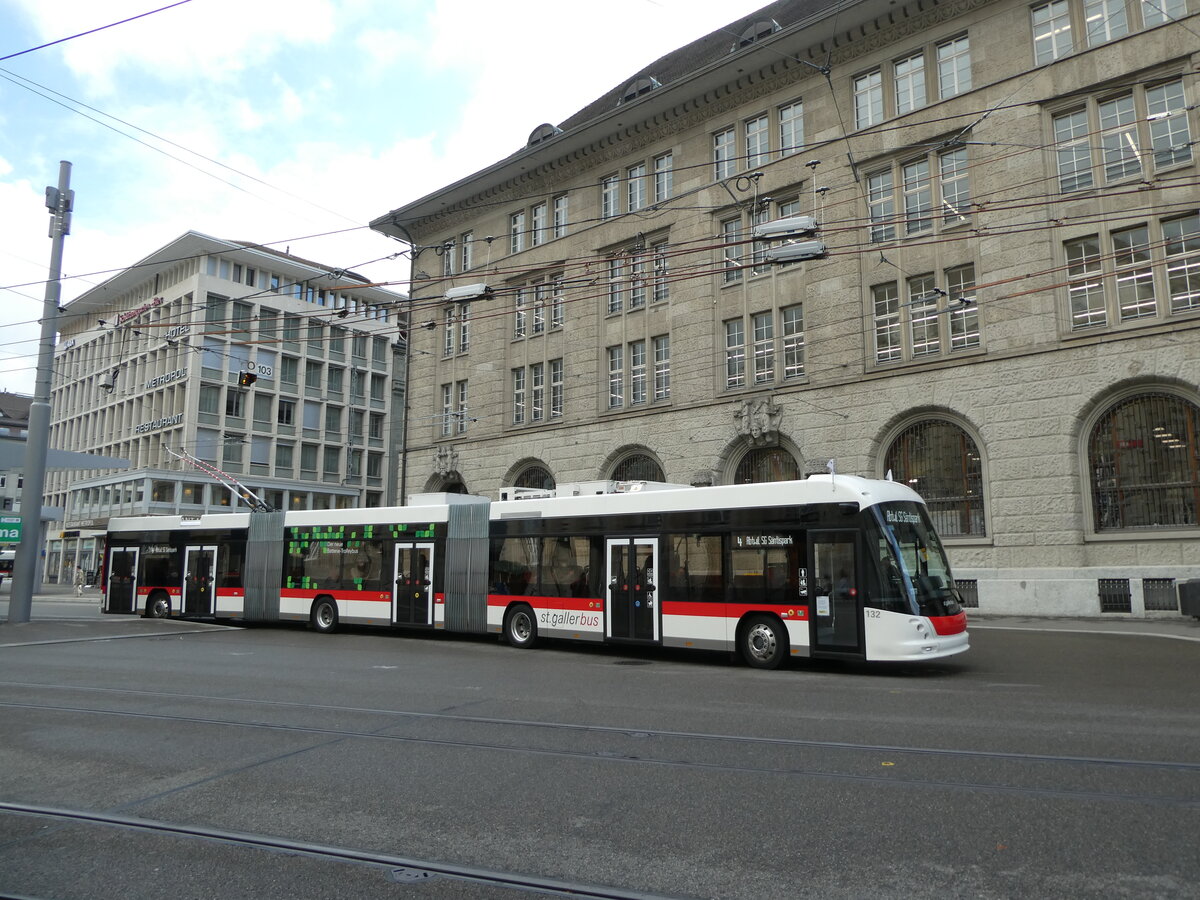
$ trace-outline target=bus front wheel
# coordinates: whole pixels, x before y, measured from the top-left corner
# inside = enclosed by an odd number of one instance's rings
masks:
[[[161,592],[157,592],[148,599],[145,611],[145,616],[151,618],[168,618],[170,615],[170,601],[168,595]]]
[[[532,609],[524,605],[514,607],[508,613],[505,620],[505,635],[509,644],[518,648],[531,648],[537,641],[537,627]]]
[[[788,643],[787,631],[779,620],[769,616],[759,615],[749,619],[742,630],[740,644],[741,654],[749,666],[762,669],[775,669],[781,664],[787,653]]]
[[[338,614],[336,604],[331,598],[321,597],[314,602],[310,614],[310,621],[314,630],[320,633],[329,633],[336,629],[338,621]]]

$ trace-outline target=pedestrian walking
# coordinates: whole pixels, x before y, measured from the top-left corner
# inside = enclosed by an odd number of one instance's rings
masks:
[[[74,576],[75,596],[82,596],[85,582],[85,572],[81,565],[76,565]]]

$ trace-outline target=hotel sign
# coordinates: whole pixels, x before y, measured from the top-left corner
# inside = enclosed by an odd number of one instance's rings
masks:
[[[145,382],[144,389],[148,391],[164,386],[172,382],[186,378],[188,373],[187,367],[183,367],[149,379]]]

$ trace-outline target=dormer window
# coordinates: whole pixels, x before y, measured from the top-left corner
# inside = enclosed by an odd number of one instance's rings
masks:
[[[637,78],[628,85],[623,93],[619,103],[626,103],[646,94],[657,88],[661,87],[661,83],[657,79],[648,75]]]
[[[739,38],[739,43],[734,50],[743,48],[753,43],[763,39],[780,30],[781,26],[774,19],[768,19],[755,22],[744,29]]]
[[[527,146],[533,146],[562,133],[561,129],[549,123],[543,123],[535,128],[530,134],[527,141]]]

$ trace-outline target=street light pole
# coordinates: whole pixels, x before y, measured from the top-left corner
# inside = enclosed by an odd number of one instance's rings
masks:
[[[24,623],[30,620],[33,590],[38,568],[38,551],[42,540],[41,523],[50,422],[50,398],[53,369],[53,356],[61,291],[61,271],[64,237],[69,234],[74,192],[69,189],[71,162],[60,161],[58,187],[46,187],[46,206],[51,211],[50,236],[52,240],[51,260],[45,289],[34,397],[30,407],[21,498],[22,522],[21,538],[14,558],[14,570],[8,617],[10,623]]]

